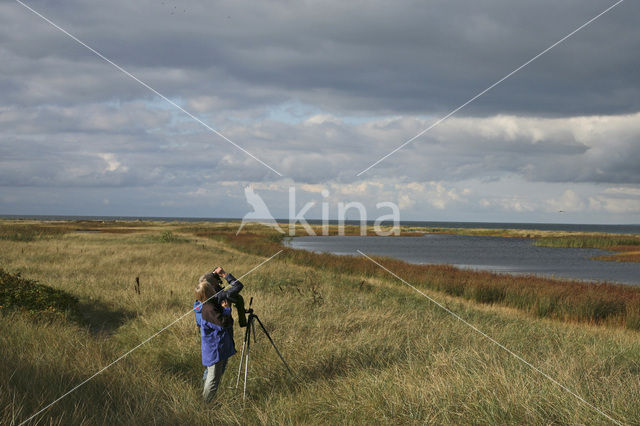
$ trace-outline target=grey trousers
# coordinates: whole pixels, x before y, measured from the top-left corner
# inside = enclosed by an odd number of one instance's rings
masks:
[[[207,368],[205,377],[203,378],[204,380],[203,398],[206,403],[210,402],[215,396],[220,382],[223,375],[225,371],[228,359],[225,359]]]

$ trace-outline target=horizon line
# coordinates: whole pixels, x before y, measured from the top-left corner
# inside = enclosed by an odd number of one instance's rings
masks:
[[[242,221],[243,217],[214,217],[192,216],[158,216],[136,215],[93,215],[71,214],[6,214],[0,213],[0,218],[5,219],[54,218],[59,218],[59,220],[74,220],[71,218],[120,219],[144,219],[150,221],[155,221],[168,220],[174,222],[183,219],[187,219],[191,221],[198,219],[205,221]],[[539,225],[606,226],[640,226],[640,223],[598,223],[576,222],[525,222],[503,221],[448,220],[424,220],[409,219],[405,220],[400,220],[400,224],[407,223],[433,223],[488,224]],[[252,223],[271,222],[274,220],[278,223],[290,223],[290,219],[286,218],[265,218],[261,219],[255,219],[247,222]],[[324,218],[304,218],[308,222],[322,222]],[[360,219],[344,219],[345,222],[360,222]],[[339,222],[340,219],[328,219],[328,222]],[[365,223],[374,223],[375,220],[366,219]],[[382,224],[393,223],[392,221],[383,221]]]

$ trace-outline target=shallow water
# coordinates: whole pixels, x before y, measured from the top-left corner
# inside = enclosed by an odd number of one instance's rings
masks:
[[[536,247],[532,239],[436,234],[430,234],[420,237],[330,236],[294,237],[286,243],[289,247],[317,252],[325,252],[343,255],[359,255],[355,250],[359,250],[369,255],[387,256],[418,264],[450,264],[458,267],[514,274],[532,274],[592,281],[604,281],[640,285],[640,263],[597,261],[590,258],[611,253],[603,250],[548,247]]]

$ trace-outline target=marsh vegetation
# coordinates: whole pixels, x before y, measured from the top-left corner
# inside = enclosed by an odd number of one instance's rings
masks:
[[[545,424],[556,423],[603,424],[607,419],[367,260],[315,254],[282,248],[280,235],[255,225],[236,237],[237,224],[120,223],[1,223],[2,235],[32,235],[28,238],[0,238],[0,266],[9,276],[29,280],[77,301],[72,310],[79,316],[38,315],[46,306],[28,311],[3,305],[0,317],[0,400],[2,424],[18,424],[177,318],[183,319],[38,416],[41,424],[162,424],[209,423],[216,418],[216,424],[437,423]],[[605,412],[626,424],[640,419],[640,319],[638,290],[629,287],[585,284],[528,278],[509,278],[441,266],[419,267],[388,259],[379,259],[385,266]],[[254,297],[254,306],[297,376],[290,377],[265,339],[253,344],[247,403],[233,388],[239,355],[232,357],[221,387],[219,406],[207,408],[201,404],[199,338],[191,312],[195,282],[201,273],[220,264],[239,277],[280,250],[284,251],[243,279],[245,298]],[[103,231],[98,233],[74,232],[82,229]],[[236,329],[236,346],[243,331]],[[140,293],[135,290],[136,276],[140,283]]]

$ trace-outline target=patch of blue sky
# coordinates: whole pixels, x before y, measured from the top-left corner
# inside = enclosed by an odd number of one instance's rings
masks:
[[[275,121],[291,125],[297,125],[317,115],[327,115],[332,116],[346,124],[355,126],[372,122],[381,121],[396,116],[382,115],[352,114],[348,115],[335,114],[313,105],[295,101],[289,101],[283,103],[267,106],[262,114],[254,114],[247,116],[229,114],[224,120],[234,122],[241,125],[247,125],[264,121]],[[195,124],[194,120],[161,98],[157,97],[151,100],[143,100],[146,107],[152,110],[169,111],[171,115],[171,119],[166,126],[148,130],[152,132],[169,132],[175,135],[186,135],[200,132],[204,129],[192,125],[184,126],[184,124]],[[213,128],[220,131],[212,121],[205,115],[193,114]],[[180,106],[184,106],[184,100],[178,97],[171,100]],[[425,120],[433,119],[433,117],[421,116],[416,117]]]
[[[200,133],[206,129],[192,118],[169,103],[160,97],[156,97],[151,100],[142,100],[143,104],[150,110],[156,110],[170,113],[170,119],[164,126],[148,129],[149,133],[160,133],[174,135],[188,135]],[[215,123],[210,122],[207,117],[190,112],[196,117],[211,127],[217,130]],[[171,101],[183,108],[185,103],[181,97],[171,98]]]
[[[287,102],[269,107],[266,116],[267,119],[293,125],[298,124],[308,119],[309,117],[323,113],[322,110],[312,105],[294,101],[292,102]]]
[[[287,102],[269,107],[266,116],[267,119],[281,122],[292,125],[295,125],[305,121],[310,118],[317,115],[329,115],[334,117],[349,125],[356,125],[388,119],[391,116],[377,115],[368,115],[364,114],[360,115],[344,115],[332,113],[312,105],[293,101],[295,102]]]

